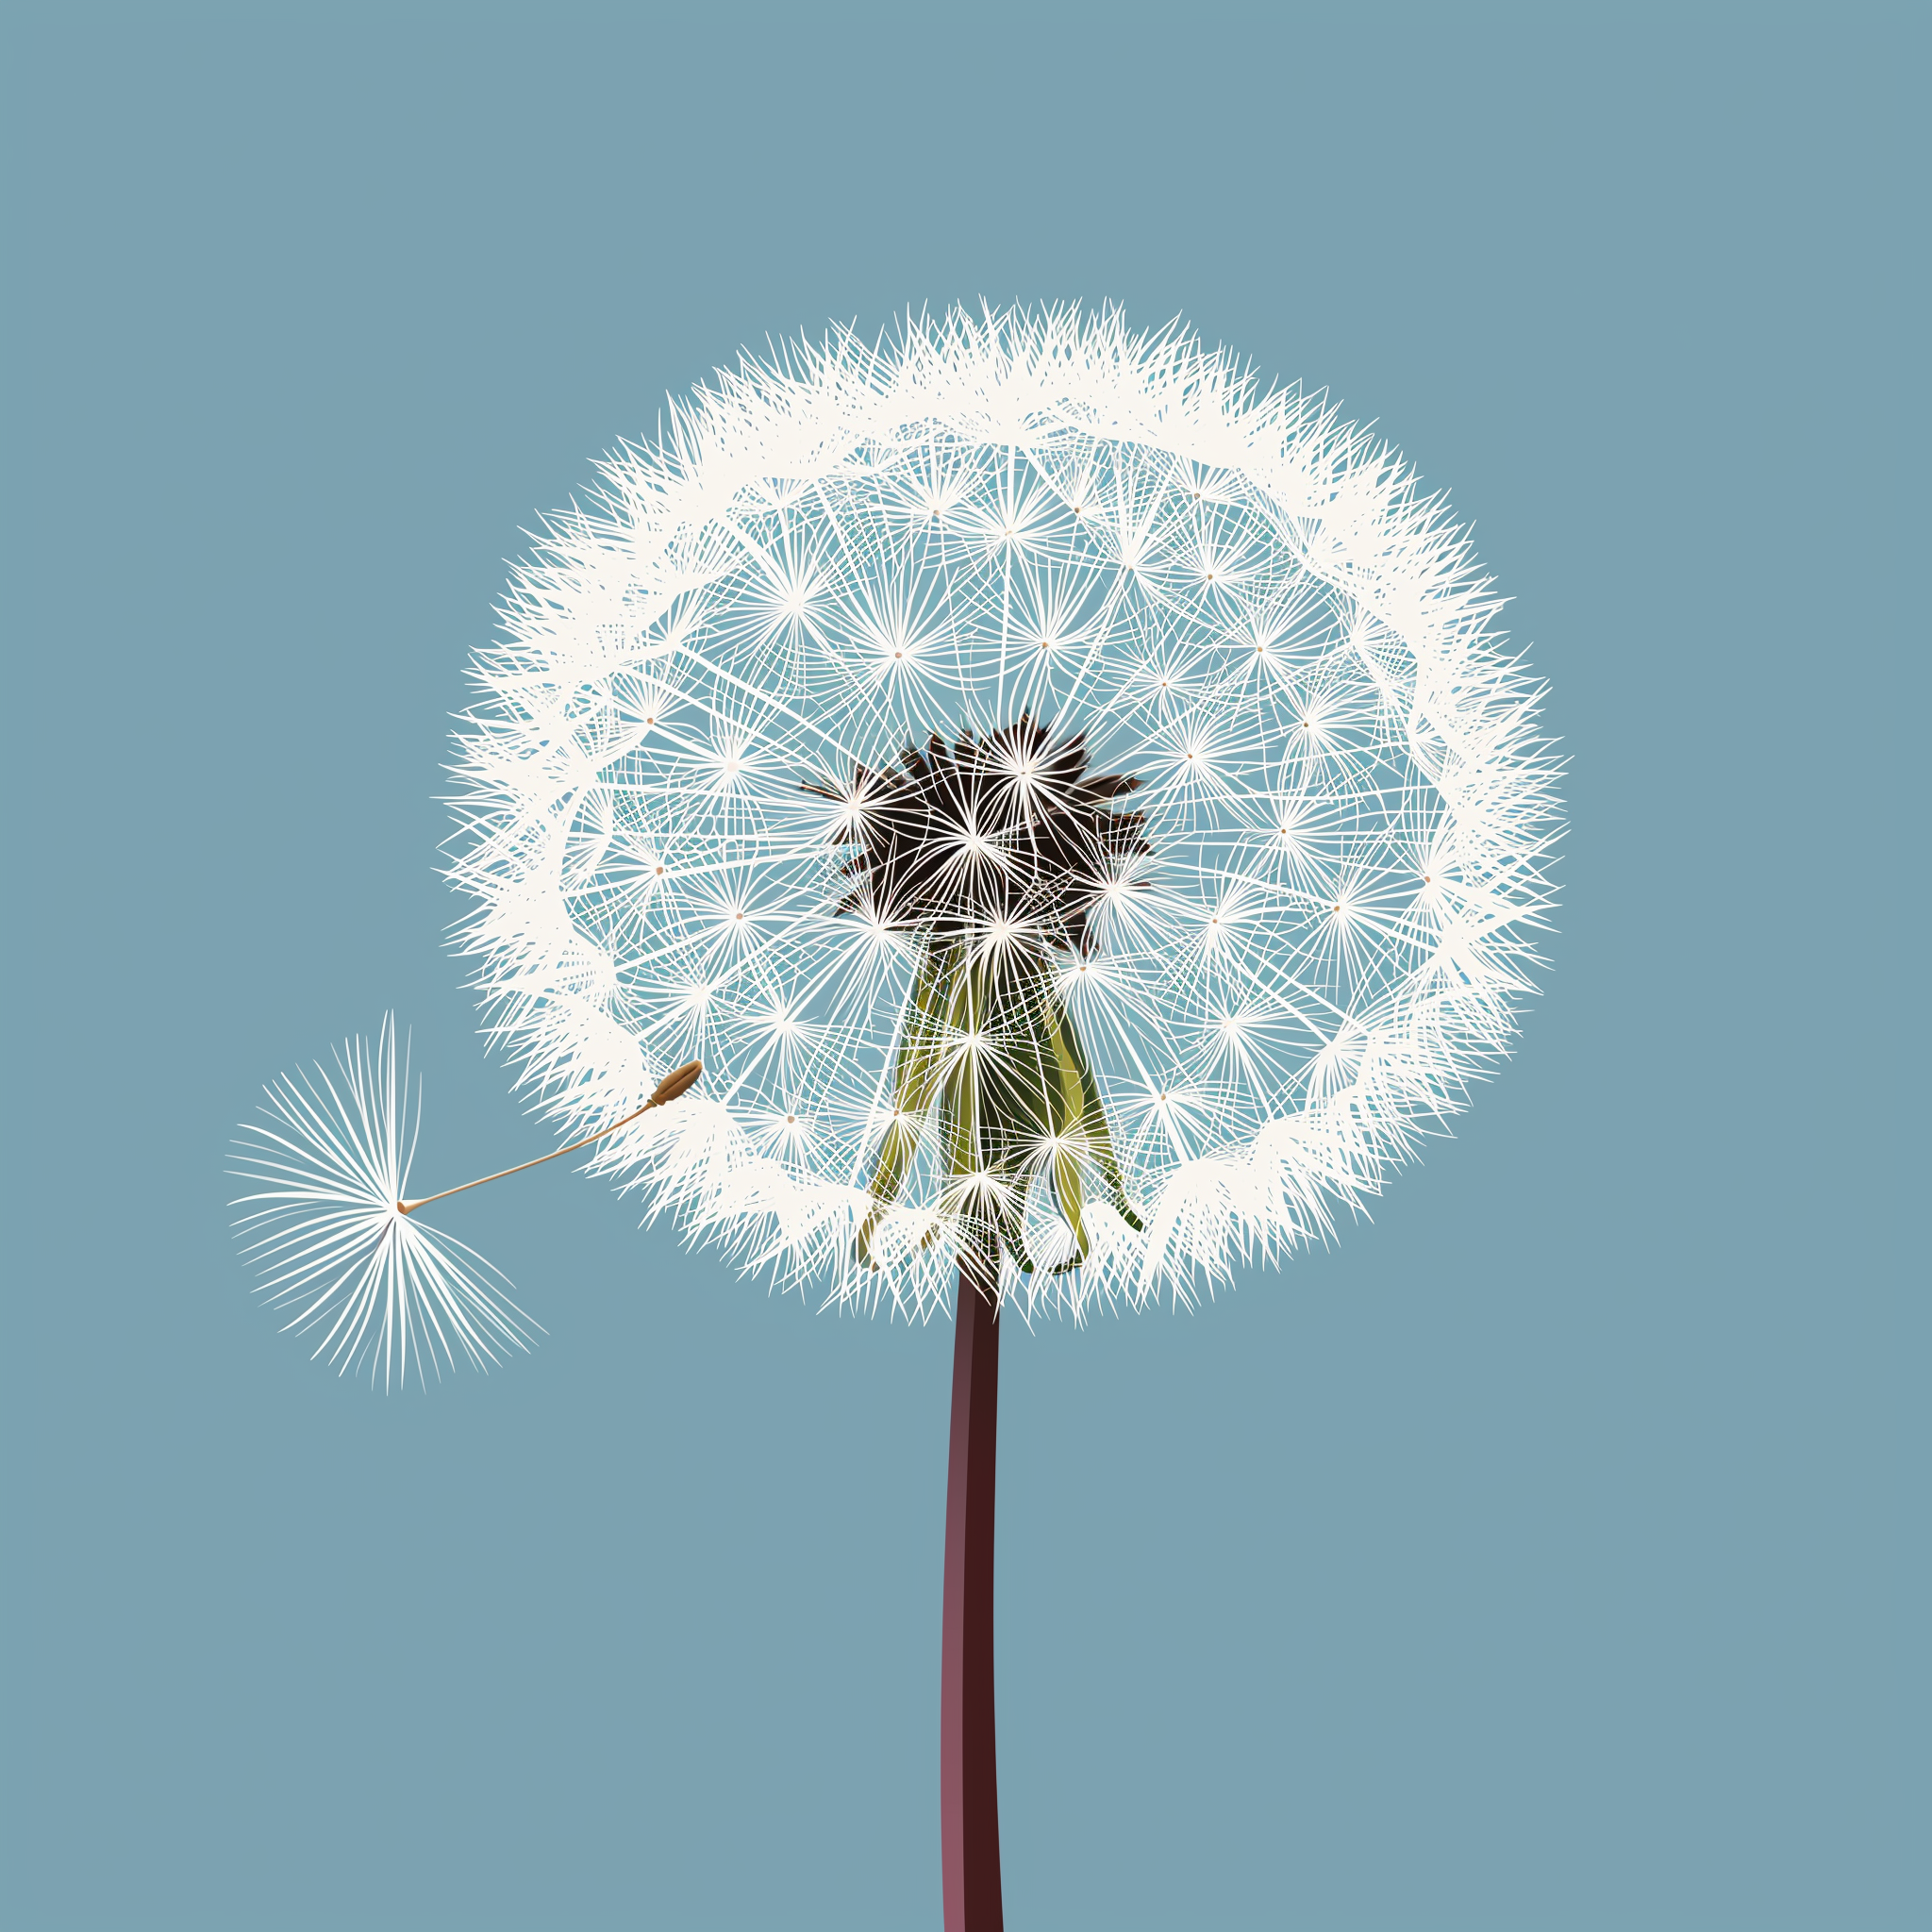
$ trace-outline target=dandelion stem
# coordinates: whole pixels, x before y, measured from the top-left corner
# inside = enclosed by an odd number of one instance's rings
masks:
[[[604,1128],[571,1144],[503,1171],[478,1178],[430,1196],[397,1202],[398,1211],[407,1216],[422,1207],[512,1174],[575,1151],[612,1133],[647,1111],[675,1100],[694,1085],[703,1072],[702,1062],[694,1060],[670,1074],[643,1105]]]
[[[997,1247],[985,1241],[962,1253],[957,1300],[944,1563],[941,1678],[941,1836],[944,1932],[1001,1932],[1003,1921],[995,1745],[993,1583],[999,1346]]]

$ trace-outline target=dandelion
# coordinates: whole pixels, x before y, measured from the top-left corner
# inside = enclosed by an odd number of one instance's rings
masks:
[[[660,447],[619,451],[586,506],[554,519],[474,671],[482,697],[458,745],[462,834],[452,876],[476,902],[464,932],[493,1030],[540,1104],[571,1131],[616,1113],[657,1064],[702,1056],[708,1091],[607,1143],[597,1167],[786,1286],[819,1284],[832,1305],[958,1318],[948,1513],[943,1784],[948,1932],[999,1920],[990,1608],[998,1314],[1191,1303],[1246,1260],[1276,1260],[1361,1206],[1509,1045],[1549,909],[1555,767],[1534,722],[1538,694],[1493,626],[1499,605],[1459,530],[1388,447],[1299,390],[1271,391],[1178,328],[1135,336],[1117,314],[1061,309],[909,320],[894,342],[791,345],[674,409]]]

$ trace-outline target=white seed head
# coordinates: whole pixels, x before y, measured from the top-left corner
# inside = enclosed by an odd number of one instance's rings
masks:
[[[1560,821],[1533,687],[1494,625],[1499,603],[1461,532],[1389,448],[1299,390],[1262,391],[1228,355],[1073,309],[919,318],[881,346],[842,332],[741,367],[675,409],[662,444],[608,458],[590,503],[553,519],[474,668],[482,701],[458,747],[464,833],[451,875],[477,903],[464,934],[496,1032],[558,1120],[579,1131],[608,1118],[650,1066],[702,1057],[706,1089],[610,1147],[601,1165],[687,1225],[790,1282],[923,1316],[947,1302],[965,1191],[924,1143],[858,1270],[852,1259],[873,1164],[895,1116],[894,1058],[921,950],[881,907],[834,914],[850,841],[874,809],[854,774],[884,773],[909,744],[996,732],[1024,715],[1085,739],[1091,770],[1135,775],[1149,846],[1097,884],[1085,953],[1060,958],[1058,986],[1085,1044],[1139,1229],[1093,1191],[1085,1263],[1056,1274],[1049,1173],[1094,1158],[1081,1141],[1047,1138],[1023,1207],[1036,1272],[1004,1281],[1024,1307],[1176,1298],[1330,1231],[1337,1208],[1359,1205],[1509,1043],[1551,905],[1546,864]],[[1010,1048],[999,1026],[964,1028],[946,1052],[993,1063]],[[973,833],[956,853],[962,873],[1024,858]]]

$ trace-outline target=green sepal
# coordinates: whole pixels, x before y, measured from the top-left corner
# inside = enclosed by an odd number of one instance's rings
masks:
[[[922,1118],[931,1106],[941,1072],[945,1017],[939,991],[944,972],[943,956],[928,950],[922,959],[908,1009],[895,1067],[894,1100],[897,1116],[886,1131],[869,1190],[875,1206],[860,1225],[854,1251],[859,1265],[872,1265],[871,1241],[880,1220],[901,1190],[919,1147]]]
[[[1098,1167],[1108,1185],[1112,1205],[1135,1232],[1145,1232],[1144,1224],[1127,1199],[1124,1176],[1112,1145],[1108,1120],[1095,1077],[1081,1044],[1071,1013],[1060,1008],[1058,1041],[1065,1058],[1074,1068],[1080,1086],[1083,1123]]]

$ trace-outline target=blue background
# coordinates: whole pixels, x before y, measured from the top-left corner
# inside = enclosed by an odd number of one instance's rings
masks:
[[[266,1079],[399,1009],[428,1081],[424,1184],[447,1183],[546,1146],[480,1048],[435,869],[448,718],[524,528],[739,344],[958,299],[1119,299],[1145,325],[1174,316],[1379,423],[1476,526],[1574,765],[1556,967],[1507,1073],[1341,1242],[1208,1307],[1008,1339],[998,1576],[1004,1850],[1012,1927],[1890,1928],[1928,1924],[1924,997],[1925,458],[1923,8],[1136,7],[11,8],[6,32],[8,1094],[6,1924],[25,1927],[938,1927],[937,1657],[949,1333],[835,1320],[736,1281],[560,1162],[449,1213],[552,1331],[534,1359],[401,1398],[331,1379],[254,1304],[226,1230],[225,1140]]]

